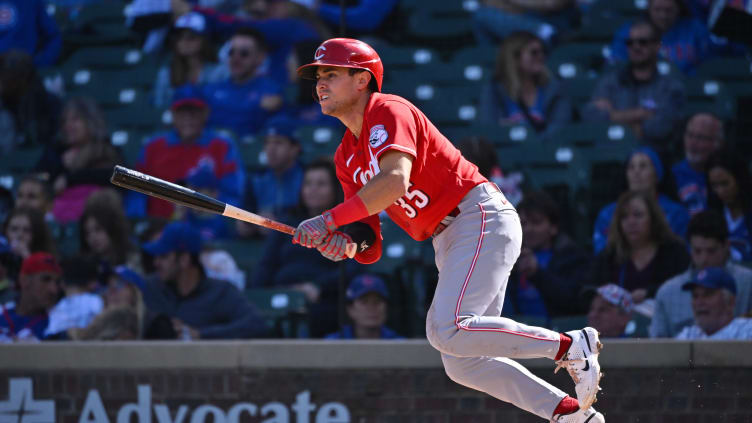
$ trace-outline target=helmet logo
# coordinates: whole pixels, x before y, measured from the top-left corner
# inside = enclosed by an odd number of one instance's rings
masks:
[[[319,60],[324,57],[326,49],[327,48],[323,45],[319,46],[315,53],[314,58],[314,60]]]

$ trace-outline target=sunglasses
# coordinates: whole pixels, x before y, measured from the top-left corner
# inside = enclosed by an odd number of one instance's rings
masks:
[[[246,58],[250,56],[251,55],[251,51],[247,49],[239,49],[231,48],[229,51],[229,57],[236,56],[236,55],[242,58]]]
[[[625,44],[629,47],[631,47],[635,45],[638,45],[642,47],[646,46],[654,42],[654,39],[648,38],[630,38],[625,41]]]

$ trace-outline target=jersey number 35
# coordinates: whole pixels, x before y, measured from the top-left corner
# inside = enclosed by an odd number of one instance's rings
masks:
[[[416,208],[421,209],[427,206],[430,201],[429,197],[423,192],[417,189],[411,191],[412,183],[410,183],[410,186],[404,196],[399,198],[395,203],[403,209],[407,217],[411,219],[415,218],[417,214]]]

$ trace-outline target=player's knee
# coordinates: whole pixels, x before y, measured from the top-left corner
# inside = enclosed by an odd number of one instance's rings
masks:
[[[442,360],[444,367],[445,372],[447,376],[453,381],[459,384],[465,385],[465,380],[468,374],[466,370],[462,360],[455,357],[447,356],[442,356]]]

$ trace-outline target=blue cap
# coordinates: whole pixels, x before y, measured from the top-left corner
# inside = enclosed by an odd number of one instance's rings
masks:
[[[219,179],[215,174],[213,161],[207,160],[201,160],[197,166],[189,170],[186,180],[187,185],[200,189],[215,189],[219,188]]]
[[[664,175],[664,171],[662,163],[658,154],[653,148],[647,146],[643,146],[636,149],[631,153],[627,161],[628,163],[635,154],[644,154],[648,156],[652,163],[656,173],[657,181],[660,182]]]
[[[682,290],[691,290],[696,286],[700,286],[715,289],[725,289],[736,295],[737,291],[736,284],[732,276],[724,269],[719,267],[711,267],[698,271],[692,279],[682,285]]]
[[[152,255],[162,255],[178,251],[198,254],[202,248],[202,239],[199,231],[192,226],[184,222],[174,222],[167,225],[158,240],[143,244],[142,248],[148,253]]]
[[[141,275],[136,272],[128,267],[123,265],[118,265],[120,266],[115,267],[114,272],[117,276],[123,280],[136,286],[143,291],[145,284],[144,280]]]
[[[175,21],[174,26],[175,29],[187,29],[195,32],[199,34],[204,34],[207,30],[206,18],[202,14],[195,12],[191,12],[181,16]]]
[[[383,279],[377,276],[368,274],[358,276],[353,279],[348,288],[346,294],[348,301],[352,301],[370,292],[376,292],[385,298],[389,297],[387,289]]]
[[[0,236],[0,254],[6,253],[11,251],[9,243],[5,237],[1,235]]]
[[[208,106],[202,92],[197,86],[190,84],[186,84],[176,88],[174,92],[171,107],[173,109],[185,106],[191,106],[201,108],[207,108]]]
[[[263,134],[266,136],[276,135],[283,136],[289,139],[292,143],[299,144],[299,141],[295,135],[296,130],[297,128],[293,120],[285,118],[276,118],[270,120],[265,127]]]

